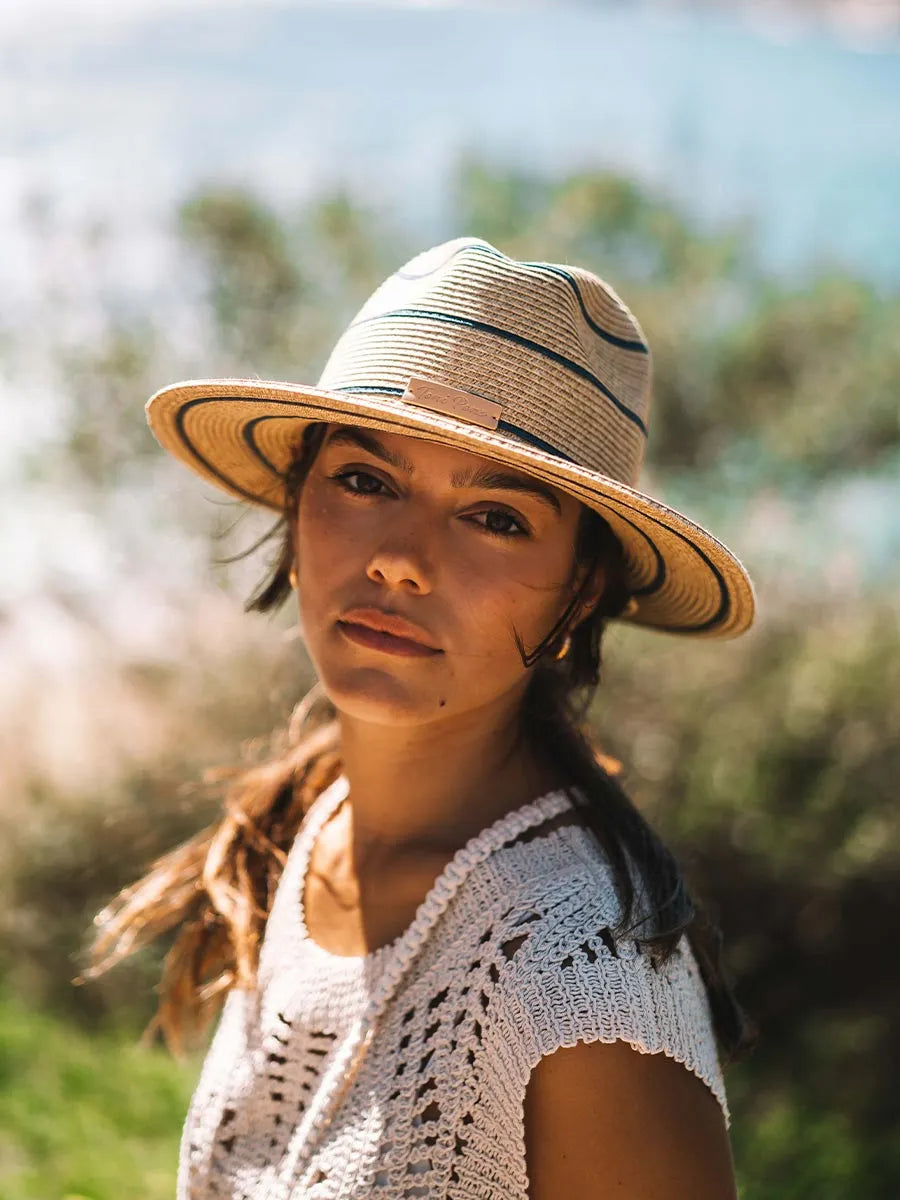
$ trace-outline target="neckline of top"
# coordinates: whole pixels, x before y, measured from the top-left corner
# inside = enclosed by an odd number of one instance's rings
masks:
[[[349,780],[342,774],[317,796],[308,811],[291,849],[285,871],[289,877],[288,920],[295,936],[321,964],[351,970],[365,967],[377,968],[406,941],[409,933],[425,910],[433,908],[436,898],[459,872],[461,865],[486,843],[502,843],[508,828],[510,839],[529,826],[539,824],[575,806],[565,789],[555,789],[508,812],[476,833],[456,851],[433,882],[407,929],[390,942],[363,955],[341,955],[328,950],[313,939],[306,924],[304,896],[307,872],[315,839],[320,830],[349,794]]]

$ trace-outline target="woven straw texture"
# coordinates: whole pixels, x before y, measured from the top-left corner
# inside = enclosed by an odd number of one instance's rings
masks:
[[[604,516],[624,546],[634,602],[624,619],[643,626],[695,636],[736,636],[751,624],[755,610],[752,582],[738,559],[704,528],[636,488],[647,440],[652,378],[650,351],[637,320],[611,287],[593,273],[572,265],[518,262],[480,238],[462,237],[419,253],[375,290],[336,342],[316,385],[242,379],[185,381],[158,391],[147,403],[147,419],[160,444],[205,478],[234,495],[277,510],[281,506],[282,478],[308,421],[336,421],[426,438],[476,452],[526,471],[571,493]],[[424,405],[409,392],[411,378],[433,381],[499,407],[495,429]]]

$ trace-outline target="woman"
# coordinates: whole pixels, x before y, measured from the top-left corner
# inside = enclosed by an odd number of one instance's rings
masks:
[[[217,997],[228,994],[183,1130],[178,1197],[505,1197],[612,1196],[725,1200],[736,1195],[718,1046],[731,1057],[750,1043],[747,1025],[722,973],[717,933],[694,908],[675,860],[633,805],[579,723],[599,675],[601,633],[611,618],[690,636],[737,636],[753,621],[753,588],[740,562],[705,530],[634,488],[646,443],[650,355],[637,320],[602,279],[578,267],[514,261],[480,238],[461,237],[416,256],[377,289],[336,343],[317,387],[243,380],[192,381],[164,389],[148,401],[148,420],[162,445],[220,488],[283,513],[284,540],[271,574],[247,606],[270,611],[296,589],[303,634],[320,683],[298,710],[286,752],[232,782],[222,820],[155,864],[150,874],[98,917],[97,972],[176,923],[183,927],[167,961],[157,1022],[173,1045],[191,1015],[207,1020]]]

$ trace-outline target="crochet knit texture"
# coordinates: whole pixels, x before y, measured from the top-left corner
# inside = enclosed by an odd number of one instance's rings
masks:
[[[349,793],[343,775],[313,802],[289,852],[267,923],[255,990],[233,989],[227,996],[184,1125],[178,1171],[177,1200],[298,1200],[397,1200],[414,1197],[527,1200],[523,1105],[529,1075],[543,1056],[578,1041],[626,1041],[643,1053],[665,1052],[697,1074],[712,1090],[731,1124],[704,984],[685,936],[667,965],[658,969],[631,937],[614,942],[611,931],[621,913],[608,861],[590,831],[570,824],[543,834],[538,826],[573,806],[565,792],[554,792],[509,813],[471,838],[442,870],[405,933],[389,945],[357,958],[332,954],[310,939],[301,901],[307,865],[316,833]]]

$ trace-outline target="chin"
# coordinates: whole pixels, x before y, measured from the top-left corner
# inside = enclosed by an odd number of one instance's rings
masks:
[[[418,686],[387,670],[370,667],[358,667],[339,671],[319,670],[319,678],[327,695],[340,714],[374,724],[417,725],[447,714],[449,705],[440,706],[438,693],[432,688]]]

